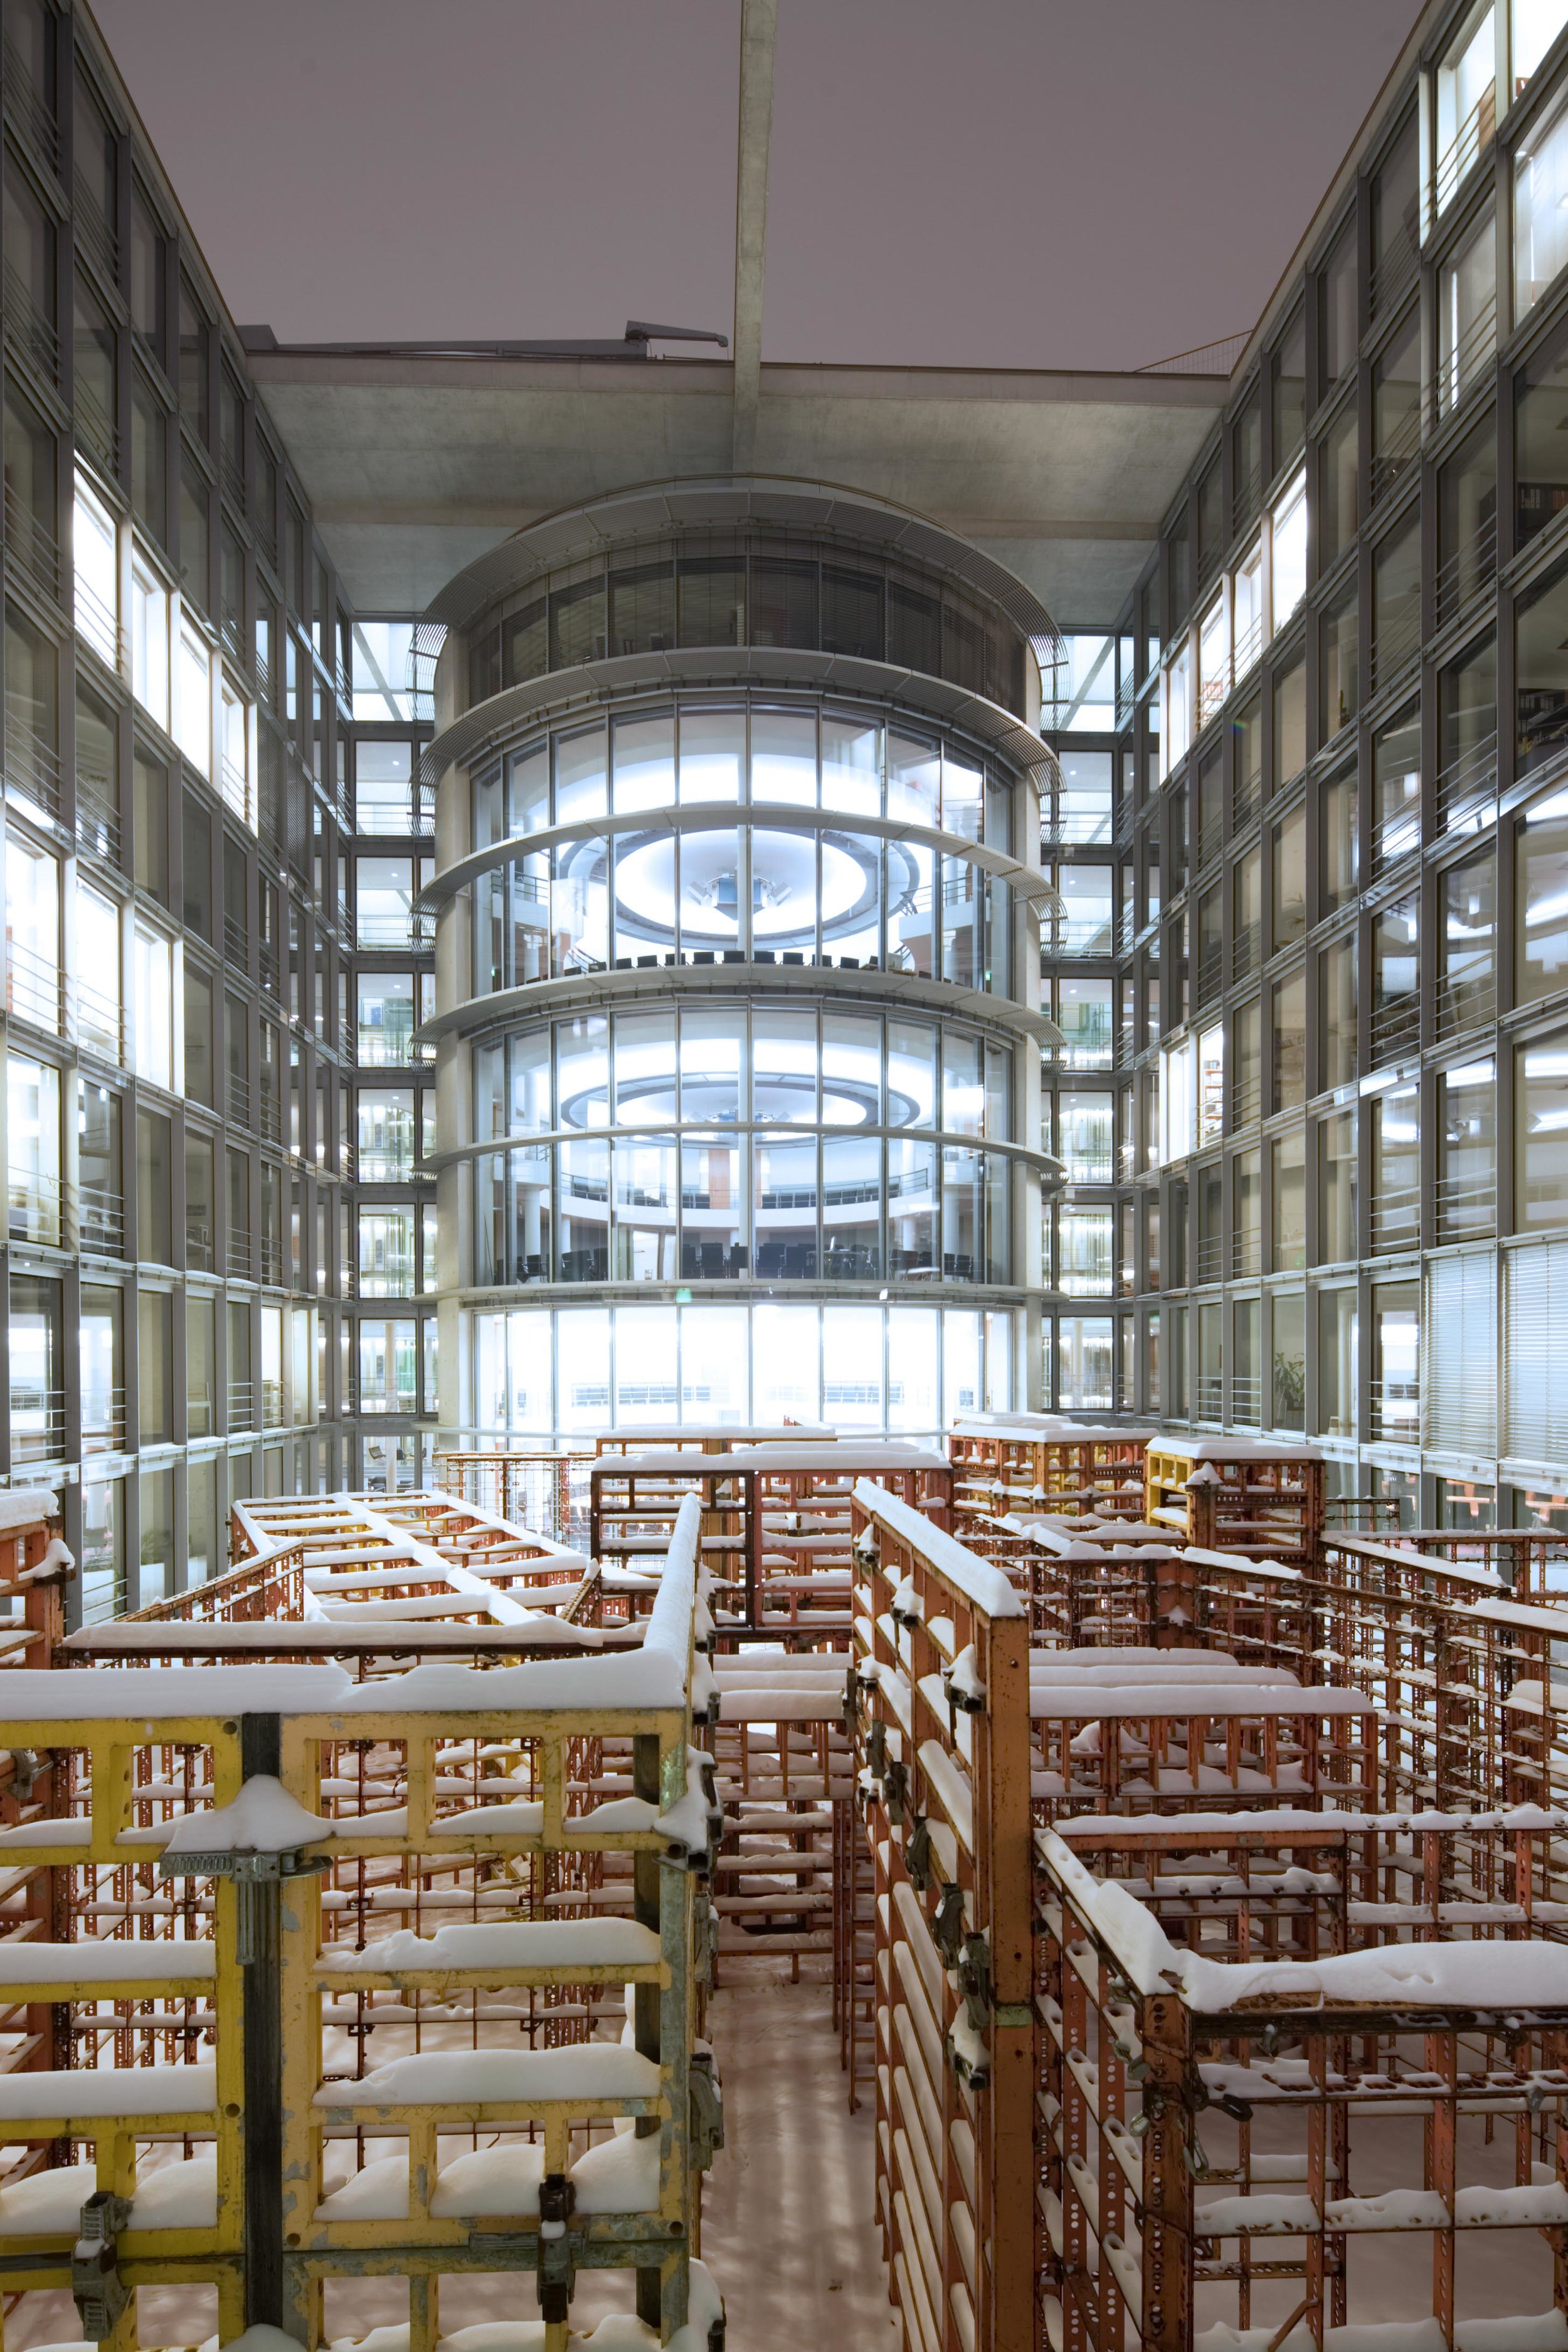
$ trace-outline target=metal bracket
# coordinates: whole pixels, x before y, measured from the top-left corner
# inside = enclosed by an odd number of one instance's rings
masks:
[[[879,1779],[884,1776],[887,1767],[887,1725],[881,1717],[876,1717],[868,1725],[866,1738],[866,1769],[874,1777]]]
[[[912,1816],[905,1841],[904,1856],[905,1870],[913,1885],[922,1892],[930,1885],[931,1874],[932,1843],[926,1818],[917,1813]]]
[[[969,2024],[977,2032],[984,2032],[991,2021],[993,2011],[992,1983],[988,1944],[984,1935],[971,1932],[965,1938],[963,1954],[958,1964],[960,1988],[964,1996]]]
[[[131,2200],[100,2189],[80,2207],[79,2234],[70,2252],[70,2287],[86,2338],[100,2342],[110,2337],[130,2303],[132,2291],[119,2274],[117,2238],[130,2221]]]
[[[714,2153],[725,2145],[722,2097],[711,2052],[696,2050],[689,2060],[689,2122],[690,2164],[695,2170],[703,2171],[710,2168]]]
[[[568,2225],[576,2201],[574,2186],[564,2173],[553,2173],[542,2179],[539,2193],[539,2257],[537,2277],[538,2301],[545,2325],[565,2327],[574,2290],[574,2242]]]
[[[227,1878],[240,1882],[267,1883],[325,1873],[332,1867],[332,1858],[297,1848],[278,1853],[251,1853],[229,1851],[198,1852],[191,1849],[159,1856],[158,1875],[164,1879],[205,1876]]]
[[[35,1784],[43,1768],[37,1752],[29,1748],[22,1748],[9,1749],[13,1771],[11,1787],[13,1795],[20,1801],[26,1802],[31,1797]]]
[[[957,1882],[947,1882],[943,1885],[939,1903],[931,1922],[931,1933],[944,1964],[948,1969],[957,1969],[962,1956],[963,1924],[963,1895],[962,1887]]]
[[[904,1763],[890,1760],[887,1765],[884,1778],[885,1801],[889,1821],[897,1824],[902,1824],[909,1794],[909,1774]]]

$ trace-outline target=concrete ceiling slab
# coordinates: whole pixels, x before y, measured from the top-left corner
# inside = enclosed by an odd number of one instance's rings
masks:
[[[308,494],[349,596],[361,612],[421,610],[454,572],[502,537],[557,509],[640,482],[728,473],[732,446],[731,366],[721,361],[561,362],[321,353],[284,350],[251,355],[252,369]],[[1217,378],[810,366],[763,365],[754,458],[758,472],[840,483],[912,508],[982,546],[1027,581],[1060,621],[1108,626],[1145,560],[1162,519],[1218,413],[1226,385]]]

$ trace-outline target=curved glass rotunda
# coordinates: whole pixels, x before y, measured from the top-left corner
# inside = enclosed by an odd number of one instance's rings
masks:
[[[973,547],[906,510],[814,483],[724,480],[641,488],[544,520],[483,557],[448,586],[426,619],[447,629],[437,677],[437,871],[424,898],[436,920],[440,1221],[456,1255],[442,1264],[442,1423],[482,1442],[642,1422],[751,1423],[821,1417],[848,1425],[932,1432],[954,1411],[1026,1402],[1038,1350],[1041,1199],[1057,1166],[1040,1149],[1039,1046],[1056,1034],[1039,1011],[1039,797],[1052,758],[1032,725],[1056,632],[1023,584]]]

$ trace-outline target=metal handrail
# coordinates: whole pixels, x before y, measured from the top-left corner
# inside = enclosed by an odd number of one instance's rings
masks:
[[[1386,1055],[1416,1047],[1419,1040],[1419,999],[1413,993],[1373,1005],[1371,1023],[1374,1065]]]
[[[88,444],[111,474],[117,470],[119,455],[119,436],[116,423],[79,369],[75,374],[73,385],[73,415],[78,439]]]
[[[110,779],[83,767],[79,752],[76,771],[76,837],[79,847],[111,863],[119,863],[121,840],[119,818],[110,795]]]
[[[1396,1439],[1406,1435],[1413,1444],[1419,1431],[1420,1411],[1419,1384],[1415,1381],[1373,1381],[1369,1385],[1371,1413],[1371,1433],[1374,1439]]]
[[[1402,476],[1419,448],[1422,426],[1419,394],[1417,389],[1411,407],[1373,456],[1371,466],[1371,496],[1373,503]]]
[[[60,1243],[63,1189],[58,1177],[26,1166],[7,1165],[9,1238],[56,1246]]]
[[[1444,625],[1461,607],[1466,599],[1458,591],[1462,572],[1473,570],[1478,576],[1476,585],[1470,593],[1479,594],[1495,577],[1498,545],[1498,522],[1495,510],[1468,544],[1457,549],[1440,564],[1435,575],[1434,588],[1436,625]]]
[[[60,145],[58,125],[34,85],[15,43],[7,36],[4,42],[5,104],[14,122],[32,141],[51,173],[59,173]]]
[[[80,1412],[82,1450],[84,1454],[120,1451],[124,1441],[126,1392],[124,1386],[83,1386]]]
[[[60,583],[60,551],[58,541],[7,480],[5,485],[4,506],[6,551],[8,559],[23,564],[51,597],[58,597]]]
[[[66,1391],[62,1388],[36,1388],[19,1383],[13,1370],[10,1391],[11,1453],[13,1464],[62,1459],[66,1449]]]
[[[1496,804],[1499,740],[1495,731],[1438,772],[1436,785],[1436,813],[1440,826],[1446,831],[1453,829],[1482,808]]]
[[[92,188],[79,169],[74,175],[73,224],[79,236],[91,251],[111,283],[117,278],[120,240],[117,231],[110,225]]]
[[[79,1182],[77,1187],[79,1208],[79,1236],[82,1248],[119,1255],[124,1244],[124,1203],[122,1192],[114,1188]]]
[[[123,665],[127,637],[117,613],[107,604],[78,567],[73,573],[73,617],[76,629],[110,668],[118,672]]]
[[[226,1390],[227,1423],[230,1433],[256,1430],[259,1426],[256,1415],[256,1385],[253,1381],[229,1380]]]
[[[14,703],[5,706],[4,738],[6,790],[15,785],[19,793],[44,810],[49,819],[58,819],[60,806],[60,764],[58,751],[23,717]]]
[[[1374,1190],[1370,1211],[1371,1239],[1375,1253],[1415,1245],[1420,1237],[1420,1186],[1413,1185]]]
[[[1436,209],[1439,214],[1445,210],[1465,177],[1496,131],[1496,87],[1489,85],[1436,162],[1434,179]]]
[[[1405,617],[1384,633],[1373,632],[1369,661],[1369,690],[1377,692],[1418,652],[1421,639],[1420,603],[1416,598],[1413,608]]]
[[[58,1034],[64,1029],[64,980],[58,961],[52,962],[11,933],[7,939],[6,1004],[11,1015]]]
[[[1490,1025],[1495,1019],[1496,1001],[1495,972],[1489,961],[1485,972],[1472,975],[1461,972],[1439,981],[1436,993],[1436,1032],[1442,1042],[1468,1029]]]
[[[1497,1198],[1496,1171],[1482,1181],[1458,1175],[1437,1177],[1434,1190],[1440,1230],[1449,1235],[1457,1230],[1467,1234],[1490,1229],[1495,1224]]]
[[[1497,302],[1494,291],[1467,326],[1450,352],[1440,354],[1435,384],[1441,410],[1456,406],[1479,364],[1496,344]]]
[[[74,1027],[82,1045],[100,1045],[107,1048],[106,1057],[118,1063],[123,1061],[124,1030],[122,1009],[118,997],[111,997],[79,976],[74,980],[75,1014]]]
[[[17,349],[29,354],[52,384],[58,383],[60,352],[58,330],[37,306],[30,289],[12,262],[6,261],[0,280],[4,289],[4,313],[7,340]]]

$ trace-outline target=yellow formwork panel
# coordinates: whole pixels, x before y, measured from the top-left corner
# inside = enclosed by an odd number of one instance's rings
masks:
[[[0,2001],[69,2003],[92,2049],[128,2008],[144,2031],[179,2034],[211,2058],[149,2070],[111,2115],[93,2110],[119,2071],[84,2065],[0,2080],[0,2147],[90,2143],[98,2189],[123,2199],[137,2191],[137,2145],[155,2134],[194,2139],[215,2151],[216,2190],[212,2226],[119,2231],[113,2263],[124,2284],[216,2284],[225,2342],[257,2316],[248,2215],[273,2195],[281,2229],[281,2322],[312,2347],[321,2340],[322,2284],[330,2278],[398,2274],[410,2279],[411,2352],[432,2352],[441,2273],[532,2269],[558,2241],[541,2235],[539,2209],[434,2213],[444,2138],[502,2137],[539,2151],[533,2171],[567,2179],[584,2126],[618,2126],[658,2141],[657,2200],[569,2221],[573,2263],[637,2271],[640,2305],[666,2341],[685,2323],[688,2258],[700,2248],[698,2177],[691,2162],[691,2067],[700,1995],[693,1958],[704,1852],[692,1846],[693,1634],[698,1608],[695,1505],[683,1519],[684,1559],[658,1606],[685,1613],[680,1704],[498,1705],[375,1703],[373,1685],[339,1710],[271,1712],[277,1781],[289,1800],[331,1831],[289,1850],[288,1874],[254,1888],[221,1873],[214,1848],[189,1856],[212,1901],[184,1905],[184,1936],[124,1895],[106,1952],[146,1954],[146,1969],[117,1960],[68,1979],[41,1945],[23,1948],[0,1980]],[[73,1669],[81,1712],[64,1715],[59,1675],[47,1676],[49,1708],[27,1713],[22,1676],[5,1677],[4,1743],[51,1754],[69,1811],[20,1820],[0,1838],[5,1861],[88,1885],[78,1913],[89,1925],[97,1889],[158,1861],[180,1820],[201,1820],[240,1798],[255,1720],[235,1712],[107,1716],[116,1668]],[[370,1865],[373,1895],[403,1889],[439,1927],[432,1888],[452,1882],[472,1893],[479,1934],[500,1928],[508,1948],[465,1958],[404,1930],[395,1959],[351,1951],[384,1930],[363,1896]],[[325,2149],[347,2129],[358,2158],[387,2136],[407,2162],[406,2209],[385,2217],[323,2218]],[[613,1853],[629,1869],[636,1916],[606,1939],[604,1921],[560,1918],[533,1857],[574,1859],[559,1899],[585,1910],[591,1873]],[[71,2233],[46,2231],[12,2248],[38,2259],[8,2275],[16,2290],[67,2283]],[[548,2037],[594,2029],[583,1991],[619,1988],[636,2024],[632,2043]],[[395,2054],[387,2087],[365,2083],[364,2046],[387,1995]],[[340,1811],[365,1784],[396,1794],[384,1829],[349,1829]],[[595,1801],[605,1745],[628,1750],[636,1795]],[[351,2074],[331,2038],[345,2000],[367,2015]],[[469,2036],[467,2049],[424,2051],[420,2036],[437,2009]],[[462,1668],[444,1700],[490,1697],[483,1671]],[[278,2033],[275,2116],[255,2076]],[[490,2032],[485,2003],[511,1991],[530,1996]],[[200,2025],[162,2024],[163,2005],[200,2002]],[[486,1808],[484,1759],[501,1765],[502,1803]],[[115,2352],[132,2352],[134,2302],[111,2332]],[[260,1668],[256,1686],[258,1715],[281,1686]],[[276,2176],[257,2172],[274,2124]],[[295,1706],[315,1669],[289,1670]],[[559,2316],[546,2329],[552,2352],[566,2342]],[[337,1769],[346,1753],[359,1758],[359,1781]],[[479,1884],[509,1907],[479,1906]],[[662,1818],[684,1804],[678,1832]]]

